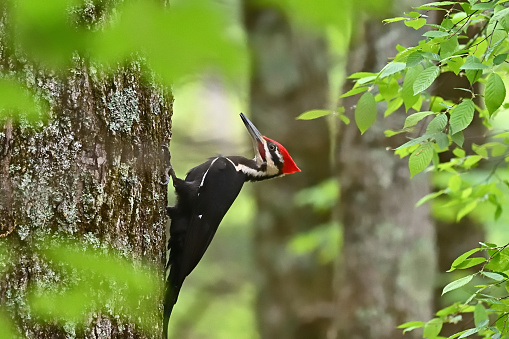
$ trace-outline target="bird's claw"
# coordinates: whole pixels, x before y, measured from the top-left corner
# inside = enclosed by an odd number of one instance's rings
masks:
[[[160,184],[164,186],[164,185],[168,185],[170,181],[170,177],[169,173],[171,168],[172,170],[172,166],[170,165],[169,167],[165,169],[164,174],[164,178],[165,178],[164,182],[160,182]]]
[[[171,164],[171,155],[170,153],[167,145],[163,145],[161,146],[163,153],[163,162],[167,165],[164,171],[164,181],[159,183],[162,185],[168,185],[170,181],[170,176],[174,177],[175,173]]]

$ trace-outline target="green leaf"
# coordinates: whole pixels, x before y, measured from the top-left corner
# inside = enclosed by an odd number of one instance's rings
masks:
[[[452,37],[451,37],[444,41],[440,43],[440,55],[442,59],[444,59],[453,55],[459,47],[458,38],[456,35]]]
[[[426,132],[428,134],[433,134],[437,132],[442,132],[446,126],[448,121],[447,116],[445,113],[441,113],[436,116],[433,120],[431,120],[427,127]]]
[[[453,154],[458,158],[464,158],[466,154],[464,150],[460,148],[456,148],[452,151],[452,155]]]
[[[393,77],[390,82],[386,83],[382,83],[378,85],[378,87],[380,94],[384,99],[387,102],[398,96],[398,94],[400,87],[397,80]],[[400,99],[402,98],[397,98]]]
[[[413,139],[412,139],[400,146],[395,149],[396,150],[402,149],[416,145],[424,141],[426,141],[431,137],[428,135],[424,135],[417,138]]]
[[[460,68],[460,69],[467,70],[479,70],[486,69],[489,67],[486,65],[482,64],[478,58],[472,55],[469,55],[469,57],[471,56],[474,58],[467,58],[467,60]]]
[[[473,145],[472,143],[472,150],[478,155],[479,155],[484,158],[488,157],[488,153],[487,146],[485,145],[478,145],[474,143]]]
[[[245,54],[245,48],[239,40],[228,37],[231,26],[226,24],[228,17],[223,8],[213,1],[184,1],[176,2],[166,9],[155,1],[124,1],[119,9],[119,13],[114,15],[115,20],[111,20],[105,29],[96,30],[92,39],[73,39],[81,43],[87,42],[91,45],[86,47],[87,55],[101,63],[109,65],[131,58],[133,54],[142,51],[147,66],[163,81],[167,83],[174,83],[176,79],[200,72],[204,69],[214,68],[227,76],[233,76],[243,69]],[[70,5],[65,4],[66,13],[70,11]],[[140,25],[140,18],[146,18],[144,24]],[[189,22],[193,22],[193,30],[188,27]],[[171,62],[168,62],[168,55],[172,55]],[[72,18],[68,16],[67,21],[74,22]],[[67,31],[76,31],[70,27]],[[45,4],[51,2],[41,2]]]
[[[458,145],[460,147],[462,147],[464,142],[464,135],[461,131],[451,135],[452,141]]]
[[[309,231],[299,233],[293,236],[287,247],[292,253],[300,256],[303,255],[308,255],[314,253],[318,254],[321,263],[326,263],[333,260],[338,250],[341,243],[342,237],[339,225],[336,223],[330,223],[317,226]]]
[[[483,2],[474,4],[471,8],[473,9],[471,10],[485,10],[493,8],[497,3],[496,1],[493,1],[489,2]]]
[[[423,112],[419,112],[409,115],[405,120],[404,126],[403,129],[409,128],[414,126],[420,121],[426,117],[435,113],[431,111],[425,111]]]
[[[418,94],[422,92],[431,86],[431,85],[438,76],[440,73],[440,68],[437,66],[431,66],[420,72],[420,73],[415,81],[414,80],[413,87],[413,91],[414,95]]]
[[[64,321],[80,322],[92,311],[106,308],[119,310],[121,315],[131,316],[134,322],[143,328],[147,325],[142,319],[147,316],[151,317],[158,313],[153,307],[157,303],[160,280],[154,269],[147,265],[139,265],[133,266],[133,262],[113,253],[107,255],[103,249],[99,250],[90,248],[83,252],[83,244],[61,245],[51,242],[51,247],[44,250],[44,256],[56,269],[66,266],[73,270],[65,270],[73,273],[74,282],[68,285],[66,280],[64,289],[61,293],[57,290],[60,286],[51,286],[51,290],[45,291],[35,288],[29,292],[27,299],[31,309],[41,318],[60,319]],[[123,293],[113,296],[111,291],[116,291],[120,286]],[[40,239],[41,243],[50,243],[49,239]]]
[[[436,8],[431,8],[433,7],[437,7],[453,5],[457,3],[456,1],[444,1],[440,2],[432,2],[424,4],[418,7],[416,7],[416,9],[429,10],[431,9],[436,10]]]
[[[419,64],[420,62],[424,60],[424,58],[422,52],[418,51],[417,51],[415,52],[414,52],[407,57],[406,66],[406,67],[410,68],[415,66]]]
[[[392,62],[388,64],[382,69],[380,76],[380,78],[383,78],[398,72],[406,68],[406,63],[400,62]]]
[[[437,318],[434,318],[427,322],[423,330],[423,337],[426,338],[434,338],[438,336],[442,328],[443,323],[441,319]]]
[[[368,78],[372,78],[376,77],[377,73],[367,72],[357,72],[352,74],[347,77],[349,79],[357,79]]]
[[[0,311],[0,337],[3,338],[18,338],[22,337],[17,331],[11,318],[5,311]]]
[[[23,86],[15,80],[3,78],[4,79],[0,79],[0,118],[3,116],[12,116],[17,118],[23,116],[30,122],[34,122],[40,119],[39,112],[44,113],[38,105],[35,97],[29,92],[27,88]]]
[[[424,170],[430,163],[432,159],[434,152],[433,143],[427,142],[422,144],[410,155],[409,160],[409,166],[410,172],[412,177],[417,174]]]
[[[462,263],[469,257],[473,254],[478,252],[482,250],[482,248],[474,248],[464,253],[455,259],[451,265],[451,271]]]
[[[458,192],[461,188],[462,182],[460,175],[452,175],[449,180],[448,183],[448,187],[452,193]],[[454,267],[454,262],[453,265]]]
[[[471,84],[475,83],[480,77],[482,75],[482,71],[479,69],[483,67],[484,66],[479,66],[477,65],[482,65],[479,59],[474,55],[468,55],[466,59],[464,64],[459,68],[461,69],[465,69],[467,78]],[[467,68],[463,68],[465,64],[467,64]]]
[[[505,99],[506,95],[506,89],[503,81],[497,73],[493,73],[488,77],[485,89],[485,104],[488,111],[491,116],[503,103]]]
[[[458,211],[456,219],[457,222],[461,220],[466,215],[474,210],[478,203],[478,201],[477,200],[473,200]]]
[[[506,16],[507,15],[509,15],[509,8],[506,8],[497,12],[492,16],[491,21],[494,21],[499,20]]]
[[[414,18],[418,18],[422,15],[420,13],[415,11],[412,11],[405,14],[408,16]]]
[[[420,321],[411,321],[397,326],[397,328],[402,329],[412,328],[413,329],[422,327],[427,323]]]
[[[465,128],[469,126],[473,119],[475,109],[475,105],[473,101],[469,99],[465,99],[452,110],[450,120],[450,130],[452,135],[464,130]]]
[[[69,23],[71,21],[67,14],[68,7],[76,5],[77,0],[54,0],[52,1],[27,1],[17,2],[16,6],[13,6],[12,16],[16,29],[16,38],[19,45],[23,47],[28,55],[51,67],[64,67],[70,63],[73,50],[78,50],[84,48],[84,40],[81,31],[72,27]]]
[[[478,265],[487,261],[486,258],[482,257],[475,257],[473,258],[469,258],[465,260],[460,264],[455,267],[455,269],[465,269]]]
[[[507,53],[503,53],[496,56],[493,60],[493,64],[496,65],[502,64],[507,58],[508,54]]]
[[[446,149],[449,145],[449,140],[448,135],[442,132],[437,132],[439,133],[435,133],[434,138],[440,150],[442,150]]]
[[[393,17],[395,18],[384,19],[383,22],[386,23],[390,23],[406,20],[406,18],[402,17]]]
[[[362,95],[357,104],[355,110],[355,121],[362,135],[376,120],[377,112],[376,102],[374,96],[369,92],[367,92]]]
[[[355,95],[363,92],[369,88],[367,87],[357,87],[353,88],[347,92],[341,95],[340,98],[343,98]]]
[[[449,33],[441,31],[429,31],[425,33],[422,35],[430,38],[443,37],[449,36]]]
[[[481,274],[485,276],[498,282],[504,281],[506,278],[502,275],[498,273],[482,271]]]
[[[430,193],[425,196],[418,201],[415,206],[418,207],[431,200],[439,196],[444,194],[446,192],[443,190],[441,190],[436,192]]]
[[[447,68],[451,71],[455,73],[457,75],[459,75],[460,71],[461,71],[460,68],[463,63],[463,59],[459,56],[455,56],[446,60]]]
[[[469,275],[454,281],[445,286],[442,292],[442,295],[453,290],[463,287],[471,281],[473,277],[473,275]]]
[[[421,65],[417,65],[417,66],[410,68],[407,70],[405,78],[403,82],[401,95],[403,99],[405,106],[406,112],[417,102],[419,98],[419,94],[415,94],[413,89],[414,83],[423,69]]]
[[[344,122],[347,125],[351,124],[350,123],[350,119],[346,116],[342,114],[338,116],[340,120]]]
[[[440,61],[441,59],[441,58],[438,54],[431,52],[423,52],[423,56],[427,59],[429,60]]]
[[[400,96],[389,102],[388,103],[386,111],[384,113],[384,117],[387,117],[398,109],[400,108],[403,103],[403,100]]]
[[[440,317],[444,317],[455,314],[459,313],[460,311],[460,309],[464,308],[457,303],[450,305],[436,312],[436,315]]]
[[[404,22],[406,26],[414,28],[416,30],[422,27],[426,24],[426,19],[422,18],[418,18],[420,19],[412,20],[408,20]]]
[[[296,119],[303,120],[310,120],[318,118],[331,114],[331,111],[329,110],[310,110],[299,115]]]
[[[469,168],[477,164],[483,157],[479,155],[473,155],[466,157],[466,158],[462,165],[463,167],[468,169]]]
[[[472,328],[470,329],[465,331],[457,338],[459,339],[463,338],[468,337],[478,332],[478,329],[476,328]]]

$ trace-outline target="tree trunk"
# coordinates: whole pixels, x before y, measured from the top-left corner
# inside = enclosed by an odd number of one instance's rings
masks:
[[[317,184],[330,177],[328,158],[329,139],[326,131],[328,127],[324,119],[304,122],[295,121],[295,117],[304,111],[325,108],[328,104],[327,54],[325,41],[292,27],[280,12],[268,9],[260,10],[250,7],[249,2],[245,9],[245,21],[253,57],[253,71],[250,90],[252,119],[255,124],[264,134],[281,142],[288,150],[303,172],[276,181],[261,182],[254,186],[258,209],[255,221],[254,242],[255,258],[260,275],[257,314],[261,338],[325,338],[332,316],[330,311],[332,270],[332,264],[318,265],[313,256],[298,257],[288,251],[288,243],[297,233],[311,230],[318,225],[330,221],[330,212],[323,215],[317,215],[304,208],[297,210],[293,203],[294,196],[301,189]]]
[[[0,199],[1,243],[9,248],[9,260],[0,272],[0,308],[8,313],[24,337],[33,338],[60,338],[69,337],[104,338],[136,338],[150,336],[121,315],[98,309],[84,329],[72,323],[38,323],[26,300],[28,288],[37,284],[54,284],[55,273],[38,253],[35,247],[38,240],[51,235],[55,238],[71,237],[81,240],[83,244],[119,249],[127,259],[142,259],[159,267],[163,266],[166,217],[164,208],[167,200],[166,187],[159,184],[164,166],[161,156],[161,145],[167,144],[171,132],[172,96],[146,81],[138,61],[120,67],[112,74],[107,74],[80,58],[75,58],[74,67],[67,74],[55,75],[17,58],[8,37],[6,12],[2,10],[0,30],[0,72],[12,75],[50,102],[50,117],[48,122],[36,128],[12,119],[3,119],[0,123]],[[162,323],[158,318],[149,320],[153,325],[153,332],[160,336]]]
[[[403,338],[402,331],[395,327],[408,321],[431,319],[433,310],[433,291],[436,261],[435,233],[428,205],[415,208],[415,203],[430,191],[428,178],[425,173],[409,180],[408,159],[399,159],[391,150],[407,141],[400,137],[386,138],[382,132],[386,129],[396,129],[403,125],[405,114],[398,110],[387,120],[378,115],[378,121],[362,136],[354,124],[347,125],[340,133],[339,147],[342,221],[344,228],[344,245],[338,269],[338,279],[335,283],[337,299],[337,338]],[[397,43],[407,46],[415,45],[417,39],[402,25],[406,32],[400,32],[393,26],[387,29],[380,23],[368,23],[365,28],[366,37],[360,49],[352,53],[349,73],[361,71],[377,72],[384,66]],[[348,98],[343,102],[349,115],[353,118],[353,106],[358,98]],[[423,335],[415,330],[404,337],[417,338]]]

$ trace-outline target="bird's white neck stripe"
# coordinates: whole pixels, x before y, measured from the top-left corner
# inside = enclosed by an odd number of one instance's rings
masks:
[[[217,160],[220,157],[215,157],[217,158],[213,159],[210,165],[205,173],[202,178],[200,185],[200,187],[202,187],[204,183],[206,177],[210,169]]]
[[[235,164],[231,159],[227,158],[226,158],[235,168],[238,172],[242,172],[247,175],[251,177],[271,177],[276,175],[279,173],[279,169],[275,166],[273,162],[268,163],[267,169],[266,171],[262,171],[248,166],[243,164]]]
[[[256,177],[259,177],[264,175],[264,172],[262,172],[242,164],[238,164],[236,165],[232,160],[227,157],[226,158],[235,168],[238,172],[242,172],[248,175]]]

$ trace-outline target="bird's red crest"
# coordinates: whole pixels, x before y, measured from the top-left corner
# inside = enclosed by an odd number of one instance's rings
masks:
[[[285,147],[276,141],[264,136],[265,139],[274,143],[278,145],[279,149],[280,152],[283,157],[284,162],[282,170],[283,174],[289,174],[301,171],[295,163],[289,154]]]

